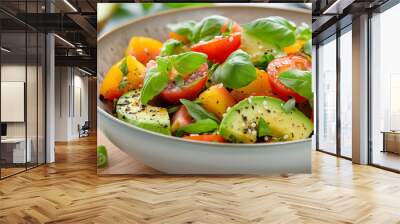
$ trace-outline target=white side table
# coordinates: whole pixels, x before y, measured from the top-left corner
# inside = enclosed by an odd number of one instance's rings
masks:
[[[32,156],[31,152],[31,148],[32,142],[30,138],[27,138],[27,140],[25,144],[25,138],[7,138],[5,139],[1,139],[1,144],[13,145],[13,163],[20,163],[31,162],[31,156]],[[26,155],[25,152],[25,145],[27,142],[27,146]]]

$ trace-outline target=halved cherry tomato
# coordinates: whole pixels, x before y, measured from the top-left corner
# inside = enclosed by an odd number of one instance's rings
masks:
[[[202,135],[195,135],[185,136],[182,138],[187,139],[199,141],[212,142],[218,142],[222,143],[226,142],[224,138],[220,135],[204,134]]]
[[[204,53],[208,55],[208,59],[214,62],[215,63],[223,63],[228,56],[234,51],[238,49],[240,47],[241,39],[241,34],[240,32],[236,32],[227,37],[218,37],[214,39],[207,42],[201,42],[194,45],[191,48],[192,51]]]
[[[229,26],[231,22],[233,22],[230,32],[232,33],[241,32],[242,30],[242,29],[239,24],[236,24],[238,23],[231,21],[233,20],[226,20],[222,26],[221,29],[221,33],[226,33],[224,32],[228,31]]]
[[[173,115],[171,123],[171,131],[174,132],[183,127],[193,122],[193,119],[188,112],[185,106],[182,105],[174,115]]]
[[[162,91],[160,95],[162,98],[170,103],[174,104],[178,103],[181,99],[185,99],[192,100],[196,98],[206,84],[208,77],[208,67],[206,63],[205,63],[196,71],[185,80],[183,86],[178,86],[173,82],[169,83],[167,87]]]
[[[280,73],[284,72],[291,69],[311,70],[311,64],[305,57],[297,55],[291,55],[279,58],[278,58],[270,62],[267,69],[268,74],[272,89],[275,94],[280,98],[285,101],[292,97],[295,97],[296,102],[300,103],[306,101],[307,99],[297,93],[293,90],[283,84],[278,78]]]

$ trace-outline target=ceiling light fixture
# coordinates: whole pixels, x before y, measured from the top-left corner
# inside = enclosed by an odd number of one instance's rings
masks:
[[[2,47],[0,48],[2,52],[3,51],[7,53],[10,53],[12,51],[6,48]]]
[[[53,35],[71,47],[75,48],[75,45],[65,39],[60,36],[56,34]]]
[[[78,12],[78,11],[68,0],[64,0],[64,3],[68,5],[74,12]]]
[[[342,14],[344,9],[354,2],[354,0],[337,0],[327,8],[322,14],[326,15],[327,14]]]
[[[79,70],[84,73],[90,76],[91,76],[93,75],[89,72],[85,70],[78,67],[78,71]]]

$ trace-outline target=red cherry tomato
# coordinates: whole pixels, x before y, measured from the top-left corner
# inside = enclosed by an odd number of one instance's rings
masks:
[[[167,87],[161,92],[160,96],[166,101],[170,103],[175,104],[179,103],[180,99],[185,99],[192,100],[196,98],[206,84],[208,77],[207,73],[208,71],[208,67],[206,63],[205,63],[195,72],[186,79],[183,86],[178,86],[173,82],[169,83]]]
[[[180,106],[180,107],[177,112],[173,115],[171,124],[171,128],[172,132],[174,132],[183,127],[193,122],[193,119],[188,112],[185,106]]]
[[[185,136],[182,138],[187,139],[199,141],[212,142],[218,142],[222,143],[226,142],[224,138],[220,135],[204,134],[202,135],[197,135]]]
[[[201,42],[194,45],[191,48],[192,51],[204,53],[208,55],[208,59],[214,62],[215,63],[223,63],[228,56],[234,51],[238,49],[240,47],[241,39],[241,33],[239,32],[235,32],[237,33],[233,33],[229,36],[225,37],[217,37],[207,42]]]
[[[289,98],[294,97],[297,103],[301,103],[307,100],[307,99],[297,93],[293,90],[283,84],[278,78],[280,73],[284,72],[291,69],[311,70],[311,63],[305,58],[301,56],[297,55],[291,55],[279,58],[272,61],[268,64],[267,72],[268,72],[271,85],[273,91],[281,100],[287,101]]]
[[[239,24],[236,24],[238,23],[232,21],[233,20],[226,20],[222,26],[221,29],[221,33],[226,33],[224,32],[228,31],[229,26],[231,22],[233,22],[233,24],[230,31],[232,33],[241,32],[242,30],[242,29]]]

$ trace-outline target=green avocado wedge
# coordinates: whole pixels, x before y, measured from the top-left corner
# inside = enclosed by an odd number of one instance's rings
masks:
[[[280,138],[284,140],[298,140],[308,138],[313,131],[313,124],[311,120],[296,108],[289,112],[285,112],[282,106],[285,102],[277,98],[265,96],[254,96],[243,100],[230,109],[226,113],[220,125],[219,132],[224,138],[232,142],[239,143],[255,143],[257,140],[257,132],[259,123],[262,118],[267,124],[270,129],[269,134],[270,136]]]
[[[117,117],[121,120],[138,127],[152,131],[167,135],[171,135],[170,125],[170,121],[167,109],[159,107],[155,107],[150,105],[142,105],[140,102],[140,90],[134,90],[126,93],[117,100],[116,109]]]

